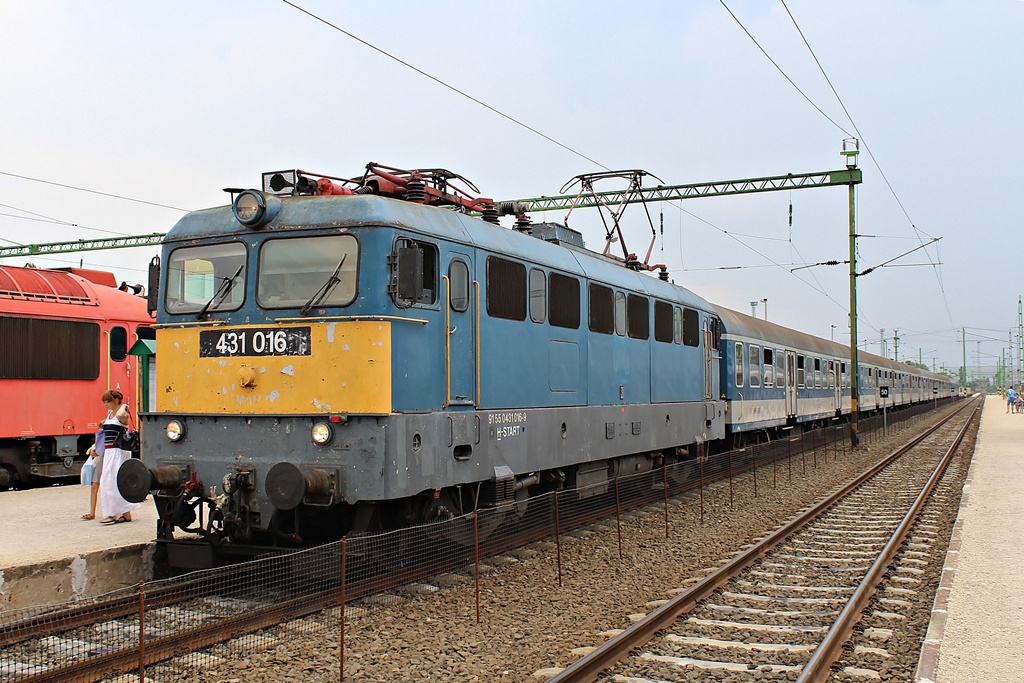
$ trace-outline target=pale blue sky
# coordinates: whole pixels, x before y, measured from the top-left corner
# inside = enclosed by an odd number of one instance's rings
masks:
[[[504,199],[556,193],[570,177],[599,168],[280,2],[0,2],[0,85],[0,172],[33,177],[188,209],[226,203],[221,187],[256,186],[262,171],[296,167],[332,175],[357,175],[368,160],[401,167],[446,167],[472,179],[486,196]],[[880,328],[900,330],[902,356],[961,365],[960,328],[967,328],[969,366],[992,363],[1016,329],[1021,215],[1016,182],[1024,148],[1021,130],[1024,5],[1020,0],[861,2],[788,0],[788,6],[899,198],[902,210],[867,154],[860,154],[865,182],[858,190],[859,233],[861,266],[874,266],[918,245],[916,228],[941,240],[938,246],[895,263],[944,265],[883,268],[859,280],[860,336],[877,354]],[[609,168],[643,168],[672,184],[839,169],[844,133],[813,109],[760,52],[717,0],[642,3],[631,8],[612,2],[525,2],[345,3],[310,0],[295,3]],[[799,263],[847,259],[846,189],[835,188],[687,201],[684,206],[650,205],[656,221],[663,210],[666,233],[651,259],[667,263],[676,282],[717,303],[748,313],[750,300],[767,298],[769,319],[820,336],[847,339],[848,274],[844,266],[788,271]],[[0,243],[35,243],[167,231],[181,212],[0,176]],[[779,1],[731,0],[726,3],[793,81],[841,127],[854,131]],[[76,264],[113,269],[119,280],[142,281],[154,248],[33,259],[40,266]],[[642,207],[634,205],[624,216],[630,250],[645,252],[650,233]],[[602,247],[598,216],[573,214],[572,221],[596,251]],[[26,219],[33,213],[77,226]],[[793,231],[786,220],[793,201]]]

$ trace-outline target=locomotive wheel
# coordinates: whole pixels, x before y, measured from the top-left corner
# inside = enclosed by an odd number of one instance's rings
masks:
[[[470,514],[462,514],[458,512],[461,508],[457,491],[453,489],[443,489],[439,496],[428,504],[423,516],[427,525],[426,530],[427,536],[433,539],[444,538],[465,547],[472,547],[474,543],[474,517]],[[492,510],[481,510],[477,518],[477,537],[479,541],[485,540],[500,526],[506,511]]]

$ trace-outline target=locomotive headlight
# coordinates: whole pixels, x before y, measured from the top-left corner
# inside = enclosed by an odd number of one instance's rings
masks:
[[[184,439],[186,431],[183,421],[173,420],[166,426],[166,437],[172,442],[178,442]]]
[[[266,211],[266,198],[262,193],[254,190],[247,190],[240,193],[236,198],[232,207],[234,215],[239,222],[250,227],[259,225]]]
[[[329,423],[319,422],[314,424],[311,430],[311,438],[314,443],[321,446],[327,445],[333,439],[333,430]]]

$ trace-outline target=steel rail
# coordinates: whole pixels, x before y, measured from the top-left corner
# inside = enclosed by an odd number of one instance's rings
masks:
[[[598,679],[604,672],[626,656],[637,646],[650,640],[659,632],[668,628],[683,614],[688,612],[745,569],[760,559],[790,536],[808,525],[836,503],[947,423],[965,408],[954,412],[858,475],[834,492],[748,549],[742,552],[680,594],[581,658],[550,679],[547,683],[589,683]]]
[[[863,610],[874,596],[890,563],[903,544],[953,457],[980,409],[978,404],[938,464],[908,512],[833,624],[797,679],[797,683],[819,683],[828,679],[832,675],[831,666],[842,657],[844,644],[850,639],[854,627],[861,618]]]

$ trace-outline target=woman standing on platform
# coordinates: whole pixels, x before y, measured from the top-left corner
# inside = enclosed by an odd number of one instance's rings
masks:
[[[122,463],[131,457],[131,451],[125,451],[114,446],[117,435],[125,431],[129,421],[128,406],[123,403],[123,394],[115,389],[103,393],[102,400],[108,412],[102,424],[105,444],[99,494],[101,507],[106,516],[100,523],[108,525],[131,521],[131,511],[139,509],[141,505],[137,503],[129,503],[120,495],[117,485],[117,473]]]

